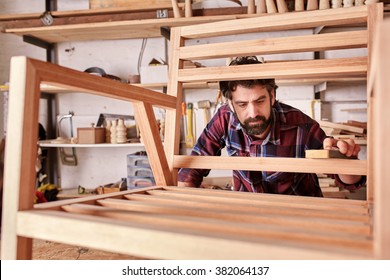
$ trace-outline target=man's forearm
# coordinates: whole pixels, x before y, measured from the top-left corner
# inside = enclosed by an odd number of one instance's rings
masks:
[[[345,184],[355,184],[359,182],[361,180],[362,176],[358,175],[353,175],[339,174],[339,179]]]

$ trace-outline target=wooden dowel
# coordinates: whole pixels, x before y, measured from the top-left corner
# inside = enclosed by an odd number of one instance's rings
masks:
[[[185,16],[186,18],[191,17],[192,17],[192,1],[190,0],[185,0]]]
[[[254,14],[256,9],[255,8],[255,0],[248,0],[248,4],[247,11],[248,14]]]
[[[174,15],[175,18],[179,18],[181,17],[180,10],[178,6],[178,0],[171,0],[172,4],[173,11]]]
[[[288,12],[288,8],[286,3],[285,0],[276,0],[277,4],[277,8],[279,13],[284,13]]]
[[[277,10],[274,0],[265,0],[266,2],[267,13],[269,14],[273,13],[277,13]]]
[[[204,218],[218,219],[235,222],[242,222],[250,224],[258,224],[281,225],[294,227],[298,229],[305,228],[311,229],[315,231],[328,231],[341,234],[350,233],[362,234],[368,237],[370,234],[370,228],[368,224],[362,222],[350,221],[347,220],[339,221],[331,219],[303,217],[289,216],[283,216],[268,214],[259,215],[254,211],[247,213],[238,213],[233,210],[228,211],[220,209],[215,209],[212,211],[206,208],[198,207],[191,205],[180,206],[168,202],[138,201],[132,201],[120,199],[103,199],[96,201],[103,206],[123,210],[141,212],[155,214],[162,214],[186,216]]]
[[[267,10],[265,0],[257,0],[256,11],[257,14],[260,14],[267,13]]]
[[[318,0],[308,0],[307,5],[307,9],[305,9],[309,11],[312,10],[318,10]]]
[[[305,9],[304,0],[295,0],[295,11],[304,11]]]

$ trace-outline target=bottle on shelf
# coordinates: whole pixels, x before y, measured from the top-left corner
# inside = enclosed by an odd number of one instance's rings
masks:
[[[111,121],[107,120],[106,119],[105,133],[106,143],[111,143]]]
[[[119,143],[126,143],[127,141],[127,128],[124,123],[124,120],[122,119],[118,119],[118,121],[116,129],[116,142]]]
[[[117,142],[116,131],[117,133],[117,120],[112,120],[111,125],[110,132],[111,132],[110,134],[111,138],[110,136],[110,141],[112,144],[116,144]]]

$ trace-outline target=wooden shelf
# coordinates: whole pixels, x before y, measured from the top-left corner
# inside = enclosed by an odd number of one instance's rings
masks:
[[[115,148],[136,147],[144,147],[144,143],[135,143],[115,144],[108,143],[94,144],[79,144],[59,143],[52,143],[51,140],[46,140],[42,141],[39,141],[38,143],[40,147],[44,147],[63,148]]]
[[[238,8],[203,9],[194,13],[195,16],[188,18],[156,18],[156,12],[153,13],[154,18],[146,18],[151,16],[147,14],[132,14],[117,16],[121,9],[117,9],[115,13],[101,15],[99,11],[88,10],[84,11],[64,12],[52,12],[54,19],[53,25],[47,26],[43,25],[39,18],[43,14],[26,14],[26,16],[20,15],[4,15],[0,16],[0,20],[4,32],[21,36],[29,36],[34,37],[49,43],[55,43],[73,41],[82,41],[103,40],[126,39],[161,37],[160,27],[170,27],[181,26],[220,21],[225,20],[241,18],[264,16],[256,14],[246,14],[243,7]]]

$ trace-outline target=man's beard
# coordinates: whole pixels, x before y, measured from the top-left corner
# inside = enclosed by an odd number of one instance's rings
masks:
[[[257,116],[254,118],[249,118],[244,121],[241,125],[246,132],[248,134],[252,136],[260,135],[266,131],[272,120],[272,113],[271,116],[267,119],[266,117],[262,116]],[[251,122],[256,122],[256,124],[251,124]],[[262,121],[259,123],[257,122]]]

